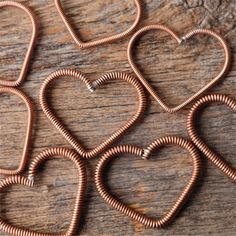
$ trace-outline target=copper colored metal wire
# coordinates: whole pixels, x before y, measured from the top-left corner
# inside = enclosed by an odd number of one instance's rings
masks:
[[[157,102],[164,110],[168,112],[173,113],[178,111],[190,103],[213,86],[217,82],[221,79],[226,72],[229,66],[230,60],[230,52],[228,47],[224,39],[218,34],[210,30],[206,29],[199,29],[193,30],[188,33],[184,36],[180,37],[174,32],[170,29],[165,26],[161,25],[150,25],[142,28],[135,33],[132,37],[129,43],[127,50],[128,59],[129,63],[136,75],[148,91]],[[222,68],[218,74],[211,81],[205,85],[193,95],[191,96],[181,104],[174,107],[170,107],[158,94],[155,90],[150,84],[144,77],[138,67],[135,63],[133,56],[133,50],[136,40],[144,34],[149,31],[154,31],[159,30],[167,32],[179,44],[193,37],[201,34],[210,36],[214,38],[219,42],[223,49],[225,54],[224,59],[224,63]]]
[[[29,187],[33,187],[34,183],[34,179],[38,168],[40,164],[44,161],[48,159],[55,158],[64,158],[70,160],[75,164],[79,178],[79,181],[77,190],[77,194],[73,211],[70,224],[66,232],[62,233],[41,233],[22,228],[11,225],[0,218],[0,230],[12,235],[19,236],[66,236],[75,235],[78,229],[78,225],[81,217],[82,206],[86,189],[86,169],[84,164],[82,160],[78,154],[74,151],[66,148],[54,147],[56,148],[51,148],[44,151],[34,158],[30,166],[28,178],[21,175],[17,175],[3,179],[0,183],[0,191],[3,192],[7,188],[13,185],[23,185]]]
[[[40,91],[40,103],[43,111],[52,124],[55,126],[64,137],[82,157],[87,158],[91,158],[95,157],[100,153],[104,151],[107,147],[113,143],[119,138],[132,126],[133,126],[144,113],[146,106],[146,99],[144,90],[142,86],[137,79],[127,74],[119,72],[112,72],[104,75],[95,81],[91,82],[86,75],[81,72],[76,70],[66,69],[62,69],[50,74],[41,86]],[[64,76],[68,77],[67,79],[71,79],[69,77],[73,77],[78,79],[86,85],[88,89],[92,92],[99,88],[108,82],[112,80],[122,80],[127,82],[134,87],[137,93],[138,97],[139,104],[136,113],[132,117],[109,137],[98,146],[90,150],[86,150],[81,144],[70,132],[61,122],[55,115],[51,110],[47,102],[46,95],[49,84],[54,80]]]
[[[142,224],[147,227],[158,228],[163,227],[170,223],[176,216],[177,214],[189,197],[195,185],[199,178],[201,167],[201,160],[197,150],[193,144],[189,141],[183,138],[175,136],[165,136],[156,140],[152,143],[145,149],[140,148],[136,146],[127,145],[115,147],[107,151],[101,158],[98,163],[96,167],[95,176],[95,181],[97,189],[104,201],[120,212],[134,220]],[[112,196],[105,185],[103,177],[104,170],[108,164],[113,158],[118,156],[118,155],[126,153],[142,157],[142,158],[147,159],[149,158],[152,152],[166,145],[177,145],[187,150],[190,154],[192,158],[193,168],[191,177],[183,190],[180,194],[175,202],[167,212],[166,214],[159,219],[149,217],[135,210],[121,202],[117,198]]]
[[[30,42],[25,56],[20,74],[17,80],[15,81],[0,80],[0,85],[7,86],[15,87],[20,85],[26,77],[28,69],[32,55],[34,47],[36,43],[36,40],[38,32],[38,24],[34,12],[27,6],[25,4],[14,1],[0,1],[0,8],[7,7],[14,7],[19,8],[19,9],[24,11],[29,17],[31,21],[32,25],[32,34]]]
[[[70,22],[69,18],[66,15],[62,6],[61,1],[62,0],[54,0],[55,5],[58,12],[65,25],[71,36],[77,45],[81,48],[88,48],[106,44],[122,39],[129,35],[134,31],[138,24],[140,20],[141,16],[141,12],[142,8],[141,4],[141,0],[134,0],[136,6],[137,12],[136,18],[134,22],[131,27],[124,31],[124,32],[116,34],[112,36],[107,37],[100,39],[87,42],[83,42],[79,37],[77,33]]]
[[[219,102],[226,105],[226,106],[235,111],[236,111],[236,100],[225,95],[219,94],[212,94],[203,97],[196,102],[191,109],[188,115],[187,123],[187,127],[188,133],[194,143],[203,154],[217,167],[227,176],[236,183],[236,169],[232,167],[224,160],[218,155],[215,152],[215,151],[208,147],[200,137],[199,137],[195,124],[198,117],[197,115],[200,109],[205,106],[209,104]]]
[[[15,175],[21,173],[24,169],[26,165],[28,156],[29,155],[29,151],[31,139],[33,122],[33,115],[34,111],[33,110],[33,106],[31,100],[21,91],[19,89],[7,87],[0,87],[0,94],[13,94],[19,97],[25,104],[27,108],[28,113],[28,117],[26,133],[24,146],[20,163],[17,169],[8,169],[0,168],[0,175]]]

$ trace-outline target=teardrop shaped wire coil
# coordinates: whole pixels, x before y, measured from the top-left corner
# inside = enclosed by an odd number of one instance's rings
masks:
[[[24,11],[29,17],[31,21],[32,25],[32,34],[28,48],[24,59],[23,64],[21,69],[20,74],[17,80],[15,81],[0,80],[0,85],[4,86],[15,87],[19,86],[22,83],[26,76],[28,71],[28,69],[33,52],[35,46],[38,33],[38,28],[39,28],[37,19],[35,14],[32,10],[31,8],[24,4],[16,1],[0,1],[0,9],[3,7],[15,7],[19,9]]]
[[[187,122],[187,130],[190,137],[193,142],[204,155],[217,167],[227,176],[233,181],[236,182],[236,169],[230,166],[218,155],[210,148],[209,148],[199,136],[197,132],[196,125],[196,121],[198,118],[197,114],[203,107],[209,104],[218,102],[224,104],[231,109],[235,111],[236,109],[236,100],[225,95],[221,94],[211,94],[203,97],[198,100],[193,106],[190,111],[188,115]]]
[[[27,161],[29,153],[30,146],[33,126],[33,122],[34,110],[33,105],[31,101],[25,93],[18,89],[9,87],[0,87],[0,97],[2,93],[3,94],[13,94],[20,98],[23,101],[27,108],[28,112],[27,125],[26,132],[25,141],[22,154],[21,160],[19,165],[17,169],[12,169],[0,168],[0,174],[3,175],[15,175],[20,173],[24,170],[27,163]]]
[[[136,6],[137,12],[136,18],[134,22],[131,27],[126,30],[125,31],[115,35],[102,38],[103,39],[94,40],[87,42],[83,42],[79,37],[77,33],[74,28],[70,22],[69,18],[66,15],[62,6],[61,1],[62,0],[54,0],[55,5],[58,12],[66,27],[74,41],[80,48],[88,48],[102,45],[109,44],[116,41],[124,38],[131,34],[136,28],[141,18],[142,5],[141,0],[134,0]]]

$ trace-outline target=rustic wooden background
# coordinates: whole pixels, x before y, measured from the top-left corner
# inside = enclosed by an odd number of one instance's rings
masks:
[[[192,197],[184,209],[167,229],[147,229],[135,222],[131,221],[103,202],[97,192],[93,181],[94,169],[99,158],[87,162],[88,177],[89,181],[84,207],[83,220],[77,234],[87,235],[236,235],[236,186],[205,160],[202,179]],[[113,44],[92,49],[82,50],[75,45],[57,13],[52,0],[29,0],[24,2],[34,8],[40,23],[40,33],[28,76],[25,82],[20,88],[27,93],[34,102],[36,115],[30,159],[45,148],[56,146],[71,147],[45,117],[41,110],[38,99],[40,85],[46,76],[57,69],[70,68],[81,70],[94,79],[106,72],[117,71],[133,73],[127,61],[126,51],[128,38]],[[167,34],[154,32],[146,35],[137,43],[136,59],[146,77],[171,104],[178,104],[217,73],[222,63],[222,50],[214,40],[207,37],[198,37],[179,47]],[[159,217],[168,208],[184,185],[191,172],[191,162],[189,156],[181,149],[169,147],[155,153],[149,161],[144,161],[134,157],[126,156],[115,161],[107,176],[107,183],[115,195],[124,202],[149,215]],[[82,140],[86,147],[92,147],[104,139],[134,112],[137,104],[134,90],[124,82],[108,85],[92,94],[74,79],[70,81],[61,79],[54,84],[49,95],[53,107],[58,115],[77,137]],[[75,195],[77,180],[73,164],[68,161],[52,160],[45,163],[44,167],[38,174],[35,188],[31,189],[15,186],[0,195],[0,215],[9,222],[18,226],[27,227],[38,231],[57,232],[65,230],[68,225]],[[143,18],[141,25],[153,23],[162,23],[173,28],[181,35],[196,27],[211,28],[223,35],[229,44],[234,58],[236,47],[236,1],[224,0],[191,0],[157,1],[145,0],[143,4]],[[127,28],[133,21],[135,12],[133,0],[84,1],[68,0],[62,3],[84,40],[102,37]],[[1,78],[14,80],[18,75],[30,36],[30,21],[21,11],[12,8],[0,9],[0,42]],[[134,144],[144,147],[157,138],[167,134],[173,134],[188,137],[185,123],[189,107],[175,114],[167,114],[148,96],[149,104],[144,118],[121,139],[116,144]],[[23,104],[13,96],[1,95],[0,110],[0,166],[9,167],[17,166],[21,154],[25,131],[26,110]],[[236,140],[236,114],[221,105],[213,105],[201,113],[199,131],[209,145],[213,147],[228,161],[236,166],[235,152]],[[229,73],[211,92],[219,92],[236,97],[236,63],[233,57]]]

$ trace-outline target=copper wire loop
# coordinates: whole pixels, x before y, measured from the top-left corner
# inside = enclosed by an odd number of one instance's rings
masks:
[[[0,8],[5,7],[14,7],[19,8],[19,9],[24,11],[29,17],[31,21],[32,25],[32,34],[28,48],[25,56],[20,74],[17,80],[15,81],[0,80],[0,85],[5,86],[17,87],[18,86],[22,83],[25,78],[27,74],[28,69],[32,55],[34,47],[36,43],[36,40],[38,32],[38,24],[34,12],[27,6],[25,4],[14,1],[0,1]]]
[[[137,12],[136,18],[134,22],[131,26],[131,27],[124,31],[124,32],[116,34],[112,36],[107,37],[100,39],[87,42],[83,42],[79,37],[77,33],[70,22],[69,18],[66,15],[62,6],[61,1],[62,0],[54,0],[55,5],[58,12],[65,25],[71,36],[77,45],[81,48],[88,48],[97,46],[111,43],[121,39],[124,38],[129,35],[134,31],[138,24],[140,20],[141,16],[141,12],[142,8],[141,4],[141,0],[134,0],[136,6]]]
[[[184,36],[180,38],[177,34],[170,29],[165,26],[161,25],[151,25],[144,27],[137,31],[132,37],[129,43],[127,50],[128,60],[130,65],[134,72],[141,82],[152,96],[163,109],[168,112],[173,113],[178,111],[190,103],[213,86],[217,82],[221,79],[226,72],[229,66],[230,62],[230,52],[228,47],[225,41],[221,36],[214,32],[210,30],[204,29],[199,29],[193,30],[188,33]],[[218,75],[213,78],[210,82],[205,85],[193,95],[189,97],[189,98],[179,105],[172,107],[168,106],[166,102],[161,98],[155,90],[150,84],[144,77],[138,67],[135,63],[132,53],[136,40],[144,34],[149,31],[153,31],[156,30],[161,30],[166,32],[180,44],[184,41],[189,39],[197,35],[202,34],[210,36],[214,38],[219,42],[223,49],[225,54],[224,59],[224,64]]]
[[[76,70],[66,69],[62,69],[50,74],[41,86],[40,91],[40,104],[44,113],[50,121],[59,131],[64,137],[81,156],[85,158],[91,158],[95,157],[100,153],[104,151],[107,147],[113,143],[119,138],[132,126],[133,126],[144,113],[146,106],[146,99],[144,90],[142,86],[137,79],[127,74],[119,72],[113,72],[106,74],[102,76],[98,79],[92,82],[88,79],[86,75],[81,72]],[[80,143],[61,122],[54,114],[51,110],[47,102],[46,94],[49,84],[54,80],[64,76],[69,77],[73,77],[78,79],[86,85],[88,89],[92,92],[106,83],[112,80],[122,80],[127,82],[134,87],[137,93],[138,97],[139,104],[136,113],[132,117],[109,137],[98,146],[90,150],[86,150]]]
[[[196,127],[195,128],[196,119],[199,118],[197,115],[200,109],[208,104],[219,102],[226,105],[226,106],[235,111],[236,111],[236,100],[225,95],[219,94],[212,94],[205,96],[198,100],[193,106],[190,111],[188,115],[187,123],[187,127],[188,133],[194,143],[203,154],[217,167],[227,176],[236,183],[236,169],[232,167],[218,155],[215,152],[215,151],[208,147],[204,142],[199,136]]]
[[[11,225],[0,218],[0,230],[12,235],[19,236],[66,236],[75,235],[78,229],[78,225],[81,217],[81,211],[85,193],[86,189],[86,169],[82,159],[80,157],[75,151],[66,148],[57,147],[53,148],[50,148],[42,152],[37,156],[33,160],[30,166],[28,178],[21,175],[16,175],[5,179],[0,182],[0,190],[1,192],[12,185],[23,185],[29,187],[33,187],[35,175],[40,164],[44,161],[48,159],[55,158],[64,158],[70,160],[75,164],[79,178],[79,182],[78,185],[76,198],[70,224],[67,231],[63,233],[42,233],[36,232],[26,229],[14,226]]]
[[[189,141],[183,138],[175,136],[165,136],[156,140],[152,143],[145,149],[140,148],[136,146],[127,145],[115,147],[107,151],[101,158],[98,163],[96,167],[95,174],[95,181],[97,189],[104,201],[120,212],[134,220],[142,224],[147,227],[158,228],[163,227],[170,223],[176,216],[177,214],[189,197],[195,185],[199,178],[201,167],[201,159],[195,146]],[[191,177],[183,190],[175,202],[165,215],[158,219],[149,217],[143,214],[138,212],[130,207],[122,203],[110,194],[107,188],[104,183],[103,174],[106,167],[111,160],[118,155],[126,153],[142,157],[142,158],[147,159],[149,158],[152,152],[166,145],[177,145],[187,150],[190,154],[192,158],[193,168]]]
[[[0,175],[15,175],[21,173],[24,169],[26,165],[28,156],[29,155],[29,151],[31,139],[33,122],[33,113],[34,115],[33,106],[31,100],[21,91],[19,89],[7,87],[0,87],[0,94],[13,94],[19,97],[25,104],[27,108],[28,113],[28,117],[26,133],[24,146],[20,163],[17,169],[6,169],[0,168]]]

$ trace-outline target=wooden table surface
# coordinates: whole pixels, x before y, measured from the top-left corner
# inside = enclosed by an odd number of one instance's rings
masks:
[[[164,229],[148,229],[124,216],[106,204],[97,193],[93,179],[95,166],[99,158],[87,161],[88,185],[83,212],[83,221],[80,225],[77,235],[218,235],[236,235],[236,185],[231,182],[208,162],[204,161],[202,178],[190,200],[171,225]],[[24,2],[34,9],[38,17],[40,25],[40,32],[36,48],[32,59],[28,77],[20,88],[27,93],[34,103],[36,116],[29,160],[41,151],[47,148],[56,146],[71,147],[45,117],[39,105],[39,89],[42,82],[50,73],[62,68],[73,68],[86,73],[92,80],[107,72],[120,71],[133,74],[127,60],[126,50],[128,39],[104,46],[82,50],[77,47],[69,35],[56,10],[52,0],[29,0]],[[212,78],[221,67],[223,59],[223,51],[214,40],[208,37],[198,37],[179,47],[166,33],[152,31],[138,41],[135,58],[145,76],[164,98],[171,104],[178,104]],[[159,217],[166,211],[183,187],[191,173],[191,160],[186,152],[176,147],[168,147],[155,153],[149,161],[129,156],[123,156],[114,162],[107,175],[107,183],[112,192],[122,201],[150,216]],[[134,89],[124,82],[115,82],[105,86],[92,94],[75,79],[67,80],[61,79],[54,83],[48,95],[51,105],[64,124],[78,137],[87,148],[96,146],[135,112],[137,103]],[[66,230],[68,226],[76,190],[77,178],[74,165],[69,161],[55,159],[46,162],[38,173],[35,188],[29,189],[19,186],[13,186],[0,195],[0,216],[15,225],[29,228],[41,232],[60,232]],[[209,92],[219,92],[236,97],[236,63],[234,59],[236,47],[236,0],[185,0],[163,1],[145,0],[143,4],[143,18],[140,25],[162,23],[172,28],[181,35],[197,27],[210,28],[224,36],[232,51],[233,58],[229,73]],[[135,17],[135,9],[133,0],[85,1],[67,0],[62,3],[84,41],[101,37],[124,30],[131,25]],[[1,79],[15,80],[18,75],[30,36],[30,21],[20,10],[10,8],[0,10],[0,41]],[[186,130],[186,119],[190,106],[175,114],[168,114],[148,96],[148,106],[143,119],[115,144],[132,144],[144,147],[155,139],[167,134],[178,135],[188,138]],[[0,112],[0,167],[15,167],[19,162],[23,145],[26,123],[26,107],[14,96],[1,95]],[[236,113],[219,104],[205,109],[199,118],[199,131],[204,140],[233,165],[236,166],[235,150],[236,142]],[[7,235],[1,231],[0,235]]]

